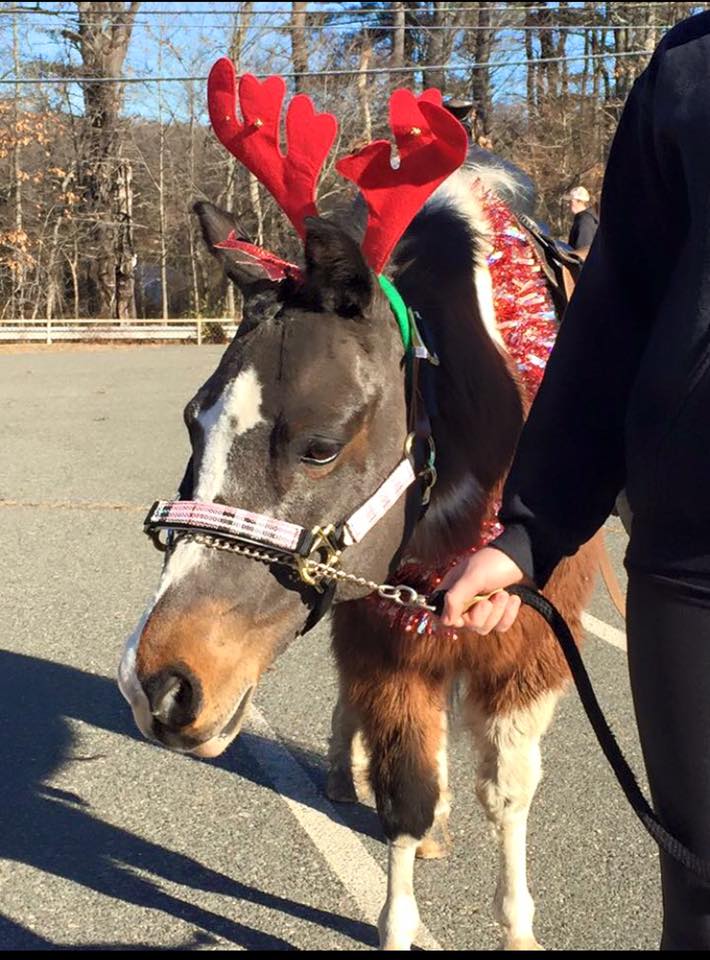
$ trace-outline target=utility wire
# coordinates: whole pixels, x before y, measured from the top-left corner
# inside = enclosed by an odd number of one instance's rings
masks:
[[[597,25],[593,24],[563,25],[495,25],[486,26],[458,24],[434,25],[421,24],[417,25],[408,24],[401,27],[386,25],[353,23],[319,24],[306,27],[287,23],[257,24],[259,28],[277,31],[299,32],[339,30],[344,27],[360,27],[365,30],[372,30],[373,33],[403,31],[408,32],[421,31],[480,32],[499,33],[503,32],[578,33],[595,30],[615,32],[624,30],[645,31],[666,31],[672,28],[674,24],[641,24],[630,27],[626,25]],[[225,22],[205,23],[198,24],[180,24],[176,29],[202,30],[211,27],[224,29]],[[120,28],[132,28],[136,26],[155,26],[149,21],[136,20],[134,24],[115,24]]]
[[[644,50],[610,53],[526,59],[515,61],[487,61],[468,65],[440,64],[421,64],[416,66],[371,68],[364,70],[357,68],[350,69],[290,72],[277,71],[278,75],[285,78],[334,76],[415,73],[427,71],[442,70],[457,72],[486,68],[505,68],[544,63],[581,61],[599,59],[652,56],[652,52]],[[55,83],[61,84],[70,83],[98,84],[103,83],[142,83],[207,81],[207,76],[117,77],[80,77],[13,78],[0,79],[0,85],[21,84],[29,85]],[[273,75],[272,73],[256,73],[255,77],[264,78]]]
[[[143,17],[172,17],[220,16],[230,18],[241,16],[241,11],[235,10],[184,10],[167,8],[160,10],[139,10],[133,22],[141,23]],[[353,25],[360,20],[373,19],[382,14],[396,12],[394,7],[376,9],[306,10],[305,14],[320,18],[326,16],[354,17]],[[543,6],[516,6],[507,4],[502,6],[487,5],[491,13],[505,14],[513,12],[538,12],[561,15],[563,11],[559,7]],[[26,7],[18,6],[0,9],[0,15],[11,15],[21,13],[52,16],[67,16],[67,12],[43,7]],[[615,23],[617,24],[591,24],[588,28],[611,29],[657,29],[652,24]],[[249,18],[260,16],[290,16],[290,10],[274,8],[265,9],[260,5],[248,13]],[[440,8],[440,13],[471,12],[471,5]],[[548,24],[529,26],[530,29],[577,29],[574,25],[565,24],[560,27]],[[305,29],[319,29],[343,24],[332,23],[307,25]],[[427,24],[404,24],[404,29],[426,29]],[[563,12],[567,16],[585,12],[578,8],[566,8]],[[406,12],[411,16],[426,14],[425,10],[410,9]],[[497,29],[493,23],[489,28],[473,25],[466,29]],[[692,5],[700,9],[708,9],[709,3],[700,3]],[[377,29],[399,29],[388,25],[382,25]],[[638,6],[648,8],[656,5],[649,2]],[[119,17],[127,15],[126,11],[113,15]],[[429,29],[442,29],[433,24]],[[524,29],[522,24],[518,29]]]
[[[305,11],[306,15],[323,16],[373,17],[381,14],[398,12],[398,8],[391,7],[368,9],[347,8],[335,9],[313,9]],[[497,6],[488,3],[487,8],[493,13],[522,12],[536,12],[559,13],[561,8],[544,5],[515,5],[506,3]],[[195,16],[204,15],[201,10],[176,9],[166,7],[162,9],[139,10],[137,16]],[[60,9],[53,9],[39,6],[29,7],[18,5],[1,10],[3,14],[27,13],[60,16],[66,13]],[[290,15],[289,8],[264,8],[261,3],[248,14],[251,16]],[[470,12],[471,8],[470,4],[440,8],[440,12],[445,13],[466,11]],[[210,9],[209,13],[230,16],[240,15],[240,10],[226,10],[222,11]],[[406,12],[412,16],[426,11],[409,8]],[[566,13],[575,13],[577,8],[567,8]],[[648,2],[642,6],[650,7],[652,3]],[[127,15],[127,10],[116,15]],[[697,4],[698,8],[709,4]],[[322,8],[323,4],[317,6]]]

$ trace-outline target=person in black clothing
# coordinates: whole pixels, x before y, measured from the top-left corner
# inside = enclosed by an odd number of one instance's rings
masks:
[[[471,557],[448,575],[443,623],[469,626],[481,633],[510,628],[520,605],[504,588],[526,578],[542,588],[561,557],[572,555],[605,521],[620,490],[625,486],[633,517],[625,562],[629,575],[627,603],[628,660],[636,717],[654,805],[663,824],[700,857],[710,859],[710,61],[710,11],[679,24],[665,36],[628,98],[611,149],[602,193],[600,225],[521,438],[505,489],[501,518],[506,530],[492,545]],[[662,853],[661,874],[664,913],[661,949],[710,949],[710,888]],[[501,592],[465,611],[468,597],[497,590]]]
[[[592,207],[589,193],[584,186],[577,186],[571,190],[567,196],[571,211],[574,217],[568,240],[569,246],[576,250],[587,250],[591,245],[598,227],[598,218]]]

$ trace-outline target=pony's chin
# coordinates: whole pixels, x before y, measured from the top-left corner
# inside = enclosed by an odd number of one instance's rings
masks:
[[[222,754],[236,737],[238,732],[228,739],[220,736],[212,739],[189,751],[190,754],[199,758],[216,758]]]
[[[220,734],[205,741],[189,751],[192,755],[202,758],[214,758],[220,756],[234,740],[240,731],[248,709],[254,690],[254,686],[250,686],[241,696],[233,714]]]

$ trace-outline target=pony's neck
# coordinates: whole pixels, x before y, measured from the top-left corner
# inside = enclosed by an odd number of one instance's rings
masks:
[[[469,230],[457,238],[467,256],[457,249],[457,256],[414,256],[395,274],[395,281],[407,304],[422,315],[441,365],[425,374],[434,378],[435,409],[429,411],[435,443],[438,478],[427,512],[416,527],[404,553],[434,563],[459,553],[477,541],[479,532],[506,475],[523,421],[522,398],[507,359],[484,325],[479,307],[474,274],[476,259],[475,238]],[[456,216],[450,212],[449,235],[457,232]],[[419,229],[423,234],[428,224],[419,223]]]

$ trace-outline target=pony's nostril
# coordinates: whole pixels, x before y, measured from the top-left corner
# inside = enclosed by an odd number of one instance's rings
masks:
[[[144,681],[143,686],[150,705],[151,713],[154,719],[165,726],[177,729],[186,726],[195,720],[200,709],[201,701],[199,682],[184,669],[175,668],[167,670]]]

